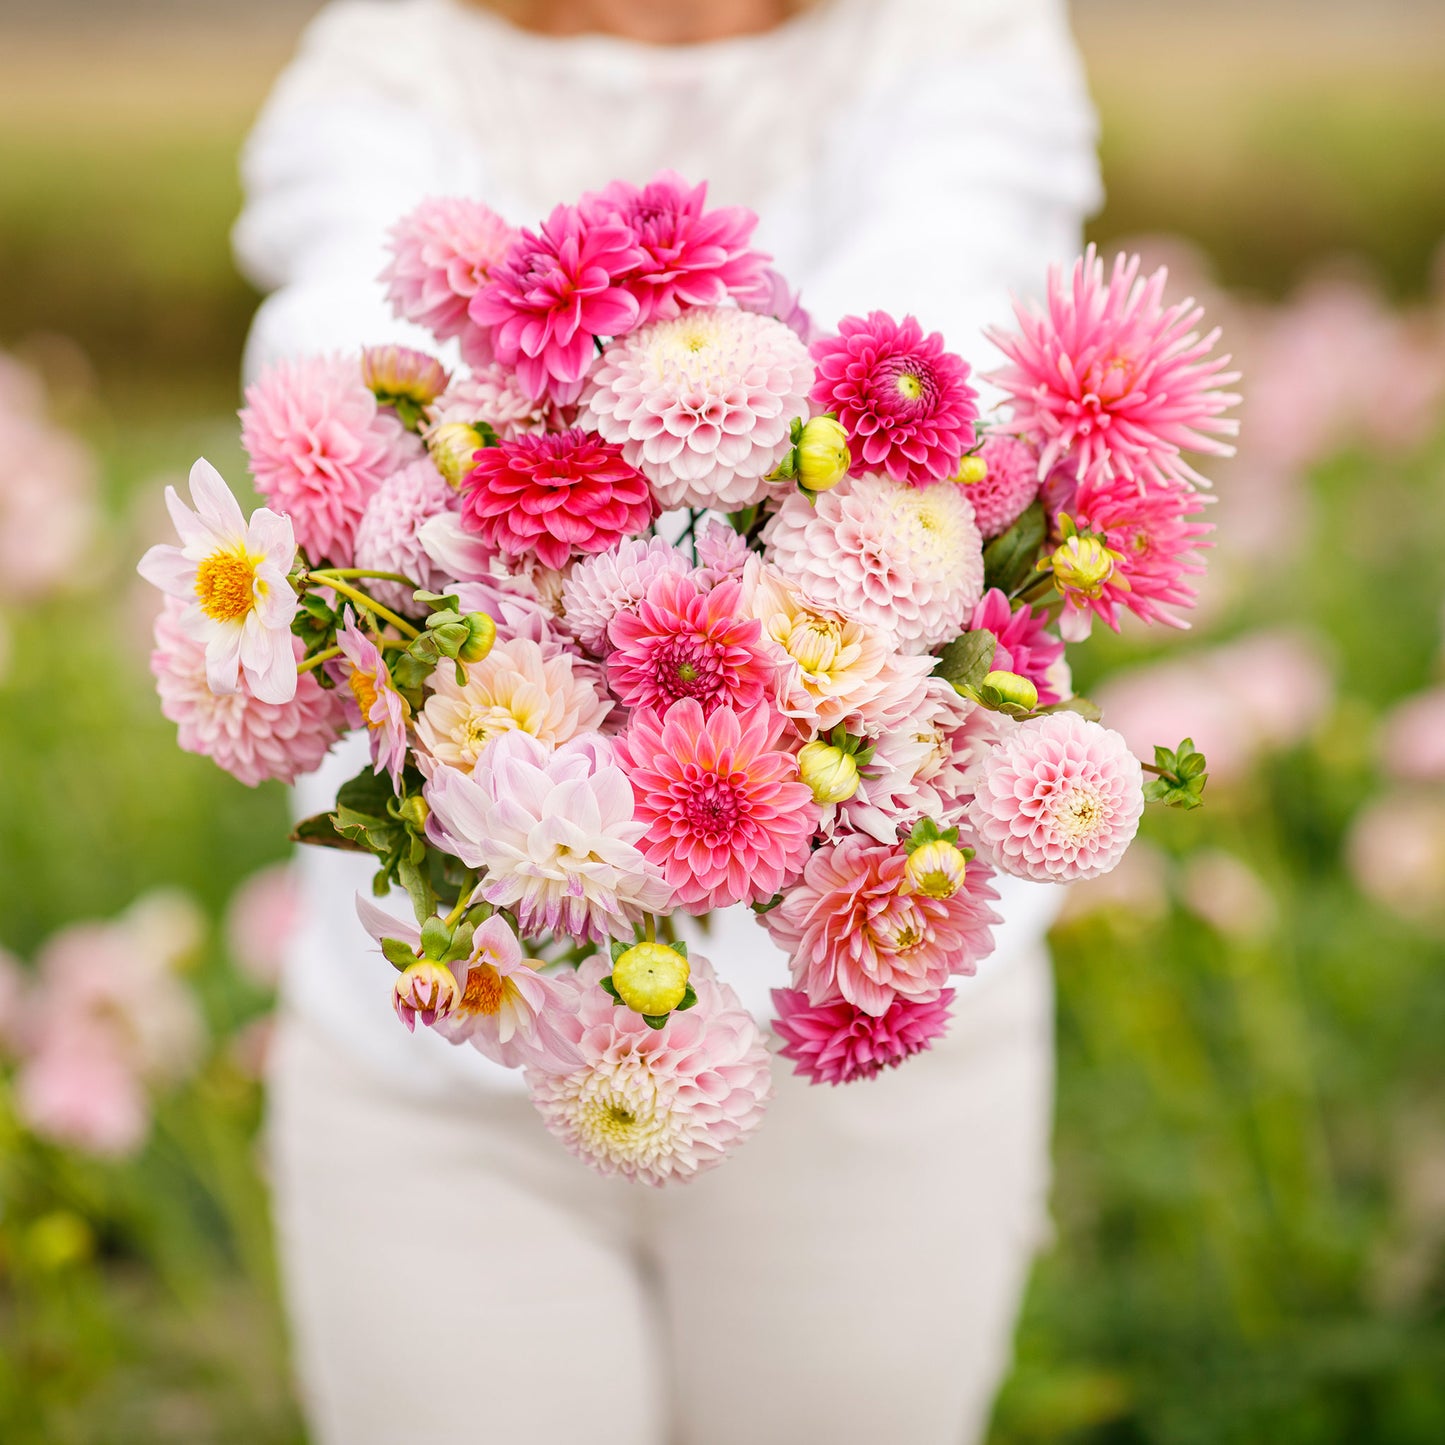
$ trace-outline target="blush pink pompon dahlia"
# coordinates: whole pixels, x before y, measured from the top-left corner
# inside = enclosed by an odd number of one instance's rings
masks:
[[[963,485],[964,493],[972,506],[980,532],[985,540],[990,540],[1006,532],[1039,494],[1038,455],[1026,442],[1015,436],[996,434],[989,437],[979,453],[988,470],[982,481]]]
[[[456,505],[456,495],[430,460],[424,458],[399,470],[383,481],[368,503],[357,529],[354,550],[355,565],[360,568],[397,573],[410,579],[415,587],[373,578],[364,582],[370,594],[384,605],[403,612],[416,610],[413,594],[416,588],[433,591],[449,580],[425,549],[419,533],[428,520],[448,512]]]
[[[688,557],[662,537],[642,537],[622,540],[615,549],[580,561],[572,569],[562,587],[562,614],[560,624],[584,650],[600,658],[610,650],[609,631],[612,621],[619,613],[637,607],[654,580],[665,572],[680,576],[693,571]]]
[[[772,998],[777,1014],[772,1028],[784,1043],[778,1054],[793,1063],[795,1072],[815,1084],[837,1085],[873,1077],[929,1047],[947,1031],[955,990],[944,988],[935,999],[921,1003],[898,996],[882,1015],[873,1016],[841,998],[817,1005],[810,1003],[806,994],[794,989],[772,989]]]

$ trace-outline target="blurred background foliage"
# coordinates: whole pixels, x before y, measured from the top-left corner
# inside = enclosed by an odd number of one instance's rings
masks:
[[[1131,635],[1090,645],[1083,684],[1169,651],[1187,660],[1266,621],[1306,629],[1329,677],[1325,694],[1299,727],[1255,747],[1213,786],[1203,812],[1152,818],[1131,873],[1076,899],[1056,932],[1060,1034],[1055,1245],[1038,1266],[992,1438],[998,1443],[1420,1445],[1445,1439],[1445,1119],[1442,1085],[1445,841],[1433,904],[1372,887],[1359,866],[1358,819],[1393,790],[1420,796],[1441,785],[1392,778],[1375,742],[1382,717],[1441,678],[1445,435],[1438,416],[1402,437],[1346,436],[1274,477],[1242,461],[1221,479],[1220,582],[1193,641]],[[190,892],[213,921],[190,969],[212,1041],[194,1077],[159,1102],[147,1146],[132,1159],[103,1163],[39,1142],[20,1126],[0,1089],[0,1439],[10,1445],[297,1441],[258,1159],[259,1087],[236,1042],[267,1007],[267,991],[238,970],[219,920],[240,882],[284,853],[281,790],[248,791],[175,746],[144,669],[149,617],[130,570],[157,518],[159,487],[204,451],[233,479],[243,473],[233,422],[238,351],[255,301],[229,262],[237,145],[308,6],[97,7],[59,0],[47,16],[0,14],[0,341],[46,377],[53,412],[98,454],[102,524],[76,584],[42,606],[8,612],[0,699],[0,945],[26,960],[63,925],[112,915],[160,884]],[[1437,258],[1445,228],[1445,20],[1433,5],[1152,5],[1085,1],[1075,11],[1100,107],[1109,205],[1092,230],[1101,241],[1143,234],[1185,237],[1235,295],[1284,302],[1318,265],[1346,257],[1386,296],[1440,328]],[[1231,552],[1231,490],[1269,486],[1282,496],[1286,544]],[[1245,697],[1263,681],[1238,662],[1231,679]],[[1267,312],[1235,303],[1246,333]]]

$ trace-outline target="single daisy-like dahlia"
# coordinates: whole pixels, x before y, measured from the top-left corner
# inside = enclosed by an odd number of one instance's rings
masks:
[[[355,531],[368,500],[383,478],[416,456],[420,445],[392,413],[382,408],[364,381],[356,357],[320,356],[280,361],[246,389],[241,438],[258,489],[270,504],[290,518],[297,540],[314,566],[324,560],[339,566],[351,565]]]
[[[810,351],[818,370],[809,398],[819,410],[835,413],[846,431],[853,458],[853,476],[882,471],[896,482],[923,485],[953,476],[965,451],[973,446],[977,394],[968,383],[969,367],[960,357],[945,350],[940,333],[925,335],[916,319],[908,315],[901,323],[877,310],[866,318],[848,317],[840,322],[838,334],[815,341]]]
[[[497,641],[485,659],[465,666],[466,683],[458,685],[454,667],[439,666],[428,680],[430,694],[415,722],[419,759],[426,771],[428,759],[445,768],[471,773],[490,744],[502,734],[517,731],[533,735],[550,749],[601,726],[613,706],[582,672],[582,661],[555,644],[549,648],[533,638],[519,636]]]
[[[994,947],[992,927],[1003,920],[987,905],[998,898],[990,883],[990,869],[975,862],[969,865],[964,886],[945,900],[912,891],[906,877],[908,856],[902,845],[884,845],[854,833],[811,854],[801,881],[761,919],[776,942],[792,955],[793,987],[803,991],[811,1003],[822,1004],[841,997],[872,1016],[883,1016],[899,996],[921,1003],[938,1000],[951,974],[970,975]]]
[[[262,507],[247,521],[231,491],[214,467],[202,459],[193,464],[189,481],[194,510],[183,503],[173,487],[166,488],[166,502],[181,545],[161,544],[148,549],[137,567],[139,574],[169,596],[188,603],[177,619],[188,635],[204,646],[208,687],[219,694],[236,693],[244,686],[261,702],[287,703],[297,688],[297,668],[290,626],[300,604],[288,577],[296,562],[296,544],[290,520]]]
[[[534,1102],[548,1128],[575,1155],[603,1174],[616,1174],[656,1186],[675,1180],[686,1181],[718,1164],[758,1128],[772,1091],[768,1052],[761,1032],[732,989],[717,978],[705,958],[695,955],[690,959],[690,981],[699,1001],[693,1008],[673,1012],[658,1030],[629,1008],[617,1006],[599,982],[611,969],[606,959],[594,957],[558,981],[577,998],[577,1011],[559,1016],[558,1031],[570,1042],[573,1061],[568,1069],[529,1065],[525,1074]]]
[[[841,998],[821,1004],[810,1004],[806,994],[794,989],[772,989],[772,998],[777,1014],[772,1028],[784,1043],[778,1054],[794,1063],[794,1071],[814,1084],[836,1085],[873,1077],[929,1047],[947,1031],[955,990],[945,988],[932,1000],[920,1002],[897,996],[882,1015],[874,1016]]]
[[[635,296],[640,306],[639,324],[677,316],[685,309],[720,304],[732,293],[756,291],[761,285],[769,257],[749,247],[758,219],[753,212],[738,206],[706,208],[706,182],[692,188],[681,176],[667,170],[642,188],[618,179],[599,192],[583,198],[580,209],[590,218],[616,220],[631,230],[643,257],[620,283]]]
[[[388,772],[394,788],[398,790],[407,752],[407,726],[411,712],[409,704],[396,688],[382,653],[373,641],[359,630],[349,607],[344,612],[344,625],[335,635],[345,662],[342,677],[351,694],[348,709],[352,726],[364,725],[368,731],[375,773]]]
[[[316,769],[345,729],[345,716],[338,693],[323,689],[311,673],[300,676],[293,696],[285,703],[263,702],[254,697],[243,677],[238,691],[218,695],[208,686],[205,647],[191,635],[182,622],[185,605],[179,598],[167,597],[154,627],[155,647],[149,659],[164,715],[178,726],[178,744],[183,750],[207,756],[249,787],[274,778],[289,784]],[[305,652],[299,639],[292,638],[294,661]]]
[[[484,204],[463,197],[429,198],[389,230],[390,259],[379,279],[387,286],[387,298],[396,316],[425,327],[440,339],[459,338],[467,361],[476,367],[493,359],[489,330],[474,323],[467,312],[471,300],[486,283],[518,233]]]
[[[1031,719],[1019,725],[984,755],[969,776],[973,797],[966,812],[982,854],[1004,872],[1041,881],[1069,881],[1103,875],[1116,865],[1136,833],[1144,804],[1142,767],[1119,734],[1070,712]]]
[[[603,354],[584,396],[581,424],[622,447],[624,457],[650,480],[663,508],[694,507],[733,510],[756,503],[771,490],[768,478],[791,447],[791,421],[807,412],[807,391],[813,375],[806,347],[782,322],[734,308],[702,308],[656,323],[612,343]]]
[[[921,652],[953,638],[961,631],[983,591],[982,541],[962,487],[905,488],[878,476],[849,478],[813,501],[794,491],[763,531],[767,559],[813,599],[891,634],[909,651]]]
[[[631,939],[642,917],[671,907],[671,890],[638,846],[647,824],[634,816],[633,794],[626,774],[615,763],[610,742],[596,733],[573,740],[552,751],[528,734],[515,731],[497,739],[472,777],[450,769],[437,770],[424,791],[431,813],[427,827],[434,842],[485,874],[478,893],[490,904],[512,911],[527,937],[561,932],[577,940]]]
[[[590,219],[578,208],[559,204],[538,232],[523,229],[500,261],[492,267],[489,282],[471,300],[468,313],[475,324],[491,328],[495,358],[515,368],[524,389],[534,398],[548,396],[559,405],[569,405],[579,396],[599,338],[621,336],[637,326],[641,310],[637,299],[622,283],[647,261],[632,229],[610,213]]]
[[[1006,594],[995,587],[987,592],[974,609],[966,625],[967,630],[988,630],[998,641],[990,666],[992,670],[1012,672],[1028,679],[1037,687],[1039,706],[1047,707],[1062,700],[1054,685],[1056,664],[1064,657],[1064,642],[1047,630],[1048,617],[1027,604],[1013,609]]]
[[[1181,455],[1186,451],[1225,456],[1234,448],[1219,439],[1237,434],[1238,423],[1222,415],[1240,399],[1223,389],[1240,377],[1226,370],[1230,357],[1210,357],[1219,330],[1201,336],[1195,329],[1204,312],[1190,300],[1165,308],[1166,268],[1140,279],[1141,258],[1120,255],[1106,281],[1104,264],[1092,244],[1067,277],[1060,268],[1051,269],[1046,308],[1015,302],[1017,330],[986,332],[1010,363],[988,377],[1009,396],[1012,409],[1011,430],[1025,434],[1040,447],[1040,477],[1065,456],[1077,478],[1119,476],[1142,487],[1165,479],[1184,485],[1206,483]]]
[[[511,558],[534,556],[549,568],[561,569],[575,556],[607,551],[623,538],[646,529],[656,513],[647,482],[625,459],[620,449],[576,428],[557,434],[527,434],[482,450],[463,486],[463,520],[468,529]]]
[[[1040,487],[1038,454],[1028,443],[1017,437],[1005,434],[993,434],[986,440],[979,454],[986,466],[986,474],[982,480],[963,484],[964,493],[973,508],[976,522],[984,539],[989,540],[1005,533],[1037,497]]]
[[[457,497],[430,460],[424,458],[401,469],[383,481],[369,501],[357,529],[353,559],[358,568],[397,573],[413,581],[415,587],[371,578],[365,582],[370,594],[387,607],[404,612],[416,610],[413,594],[417,588],[435,591],[449,579],[431,558],[418,534],[429,519],[451,511]]]
[[[706,713],[726,705],[742,714],[762,704],[771,692],[777,665],[771,652],[761,641],[761,623],[741,611],[741,583],[729,580],[708,591],[692,578],[667,571],[655,578],[636,608],[617,613],[608,630],[613,649],[606,660],[609,685],[626,706],[664,712],[682,697],[695,699]]]
[[[699,702],[688,697],[674,704],[663,717],[644,711],[634,714],[629,731],[617,741],[618,755],[636,794],[635,815],[647,826],[641,847],[676,893],[677,901],[695,915],[736,902],[766,902],[803,869],[820,816],[810,788],[801,780],[796,759],[777,745],[783,721],[767,707],[755,707],[745,718],[724,705],[705,715]]]
[[[693,568],[684,553],[661,537],[624,539],[615,549],[581,560],[572,569],[562,589],[562,625],[586,651],[600,657],[610,649],[609,632],[612,621],[619,613],[637,607],[655,578],[667,572],[679,576],[690,574]]]

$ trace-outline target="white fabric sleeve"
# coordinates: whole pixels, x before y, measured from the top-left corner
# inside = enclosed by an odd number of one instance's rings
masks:
[[[390,342],[437,349],[429,334],[393,317],[377,278],[385,262],[385,231],[403,215],[431,194],[485,194],[480,159],[460,128],[423,101],[435,39],[430,8],[406,3],[349,0],[328,6],[306,32],[296,58],[279,79],[243,150],[241,168],[245,202],[231,240],[242,273],[269,296],[254,318],[243,363],[247,379],[279,356]]]

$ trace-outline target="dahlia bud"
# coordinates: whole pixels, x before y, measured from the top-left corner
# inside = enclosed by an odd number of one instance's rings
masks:
[[[469,631],[469,637],[458,652],[458,659],[466,663],[479,663],[488,656],[496,640],[496,627],[494,621],[485,613],[471,612],[462,619]]]
[[[417,1016],[427,1028],[449,1015],[460,1003],[461,993],[455,977],[448,966],[432,959],[424,958],[413,963],[397,976],[393,989],[393,1006],[398,1016],[410,1031],[414,1031]]]
[[[987,463],[981,454],[964,455],[954,476],[954,481],[965,486],[977,485],[987,479],[988,472]]]
[[[397,816],[414,831],[419,834],[424,830],[430,810],[422,794],[412,794],[404,799],[397,807]]]
[[[997,670],[988,672],[983,679],[983,687],[996,693],[1002,703],[1012,705],[1027,711],[1033,711],[1038,705],[1039,696],[1037,686],[1026,677],[1009,671]]]
[[[682,1005],[687,994],[691,968],[686,957],[675,949],[659,942],[645,941],[625,949],[615,959],[611,976],[612,992],[625,1005],[643,1016],[656,1018],[665,1016]]]
[[[364,348],[361,368],[364,382],[382,405],[392,407],[408,429],[417,431],[425,410],[445,389],[449,381],[448,373],[435,358],[414,349],[391,345]]]
[[[453,488],[458,488],[474,467],[476,453],[486,447],[486,439],[477,428],[462,422],[446,422],[431,429],[426,435],[426,444],[433,463],[440,474]]]
[[[941,838],[924,843],[909,853],[904,877],[912,891],[939,900],[951,898],[963,887],[967,861],[965,853],[951,842]]]
[[[853,796],[859,784],[859,771],[856,759],[850,752],[817,738],[803,747],[798,755],[802,780],[812,789],[815,800],[821,806],[839,803]]]
[[[1104,586],[1114,577],[1116,565],[1122,560],[1119,554],[1108,547],[1103,539],[1091,533],[1080,534],[1071,532],[1044,563],[1043,568],[1053,573],[1055,584],[1059,591],[1089,598],[1101,597]],[[1122,577],[1115,585],[1124,585]]]
[[[798,481],[807,491],[820,492],[831,489],[847,475],[852,462],[846,431],[834,415],[830,413],[812,418],[803,426],[795,448],[795,473]]]

